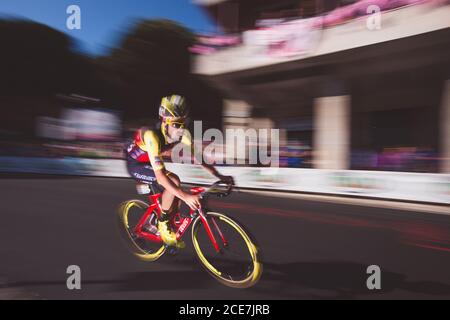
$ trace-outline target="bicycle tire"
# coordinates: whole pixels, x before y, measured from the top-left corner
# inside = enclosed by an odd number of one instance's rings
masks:
[[[149,206],[148,204],[140,200],[130,200],[121,204],[118,211],[118,219],[117,219],[119,231],[121,236],[128,248],[135,256],[144,261],[151,262],[158,260],[166,252],[166,248],[163,244],[153,252],[149,252],[141,247],[133,238],[132,234],[130,233],[130,229],[128,217],[131,208],[135,206],[142,210],[142,215]]]
[[[221,221],[226,223],[234,229],[241,237],[244,241],[250,254],[252,262],[252,271],[241,280],[234,280],[227,277],[210,262],[205,256],[200,247],[198,239],[198,232],[203,223],[200,217],[197,217],[192,226],[192,242],[198,258],[203,266],[208,272],[213,277],[221,283],[227,286],[235,288],[248,288],[253,286],[257,283],[261,276],[263,268],[260,258],[260,253],[255,243],[240,224],[224,214],[213,212],[209,212],[205,214],[208,217],[213,217],[217,218]]]

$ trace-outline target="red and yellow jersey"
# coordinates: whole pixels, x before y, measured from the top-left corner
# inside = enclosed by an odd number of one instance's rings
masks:
[[[160,130],[153,130],[146,128],[141,128],[136,133],[134,139],[127,147],[127,152],[128,156],[137,161],[143,163],[150,162],[150,163],[154,171],[165,169],[163,157],[170,156],[170,153],[174,146],[180,143],[190,147],[192,153],[194,150],[190,132],[186,129],[180,141],[172,143],[168,143]]]

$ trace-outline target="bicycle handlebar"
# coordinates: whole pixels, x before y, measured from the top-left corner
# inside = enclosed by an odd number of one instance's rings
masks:
[[[233,184],[224,182],[220,180],[214,183],[209,187],[205,189],[205,191],[201,194],[213,194],[219,197],[224,197],[229,196],[233,188]],[[222,188],[222,190],[225,186],[225,190],[221,191],[220,189]]]

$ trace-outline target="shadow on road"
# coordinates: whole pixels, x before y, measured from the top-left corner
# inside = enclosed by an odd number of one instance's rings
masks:
[[[450,285],[431,281],[408,281],[406,276],[383,269],[381,271],[381,290],[369,290],[365,284],[369,276],[366,272],[367,265],[349,262],[323,261],[325,262],[305,262],[281,264],[265,263],[262,278],[256,286],[248,290],[251,295],[251,292],[264,295],[271,299],[345,299],[368,298],[373,294],[383,298],[382,294],[391,293],[396,290],[401,290],[416,294],[428,295],[434,298],[439,297],[446,298],[450,297]],[[227,289],[209,276],[200,266],[198,270],[186,271],[161,271],[130,273],[123,276],[121,281],[117,285],[115,290],[122,291],[186,290],[218,288]],[[182,258],[177,262],[184,265],[189,262]]]
[[[167,271],[139,272],[126,274],[120,284],[114,288],[119,291],[144,291],[167,290],[187,290],[210,289],[218,286],[210,276],[200,269],[199,270],[187,271]]]
[[[381,269],[381,283],[382,289],[371,291],[367,289],[366,282],[369,275],[365,273],[367,266],[358,263],[327,261],[323,262],[306,262],[279,264],[265,263],[262,277],[259,283],[254,287],[245,291],[247,298],[252,296],[252,293],[257,294],[259,298],[264,297],[268,299],[339,299],[374,298],[383,298],[383,294],[390,293],[396,290],[406,291],[413,294],[420,294],[435,298],[450,298],[450,285],[431,281],[408,281],[404,275]],[[81,283],[85,286],[96,285],[107,285],[102,289],[108,292],[146,291],[184,290],[188,299],[194,290],[212,289],[217,290],[235,290],[221,285],[209,276],[202,268],[197,270],[177,271],[156,271],[125,273],[116,279],[104,280],[85,280]],[[62,292],[66,292],[66,281],[28,281],[24,282],[7,283],[0,285],[0,289],[51,286],[57,287]],[[403,298],[404,294],[400,293],[396,296],[389,296],[389,298]]]
[[[388,271],[384,269],[381,270],[381,290],[368,290],[366,283],[369,276],[366,272],[368,266],[350,262],[307,262],[280,264],[264,263],[264,272],[259,284],[252,290],[261,291],[277,291],[280,298],[293,298],[299,294],[307,298],[355,299],[365,295],[380,295],[391,292],[395,290],[401,290],[408,291],[412,293],[436,296],[450,296],[450,285],[431,281],[408,281],[404,275]]]

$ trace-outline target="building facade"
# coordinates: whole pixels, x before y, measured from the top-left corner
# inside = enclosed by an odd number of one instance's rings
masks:
[[[362,1],[340,2],[341,6],[324,7],[319,1],[205,1],[196,1],[216,19],[223,32],[240,36],[241,43],[208,54],[196,56],[194,72],[220,90],[224,97],[224,128],[272,127],[281,129],[281,149],[286,151],[300,145],[310,158],[299,166],[323,169],[381,170],[450,173],[450,104],[449,100],[450,58],[450,7],[447,1]],[[233,116],[238,110],[242,116]],[[221,14],[220,7],[226,8]],[[292,13],[299,12],[297,17]]]

